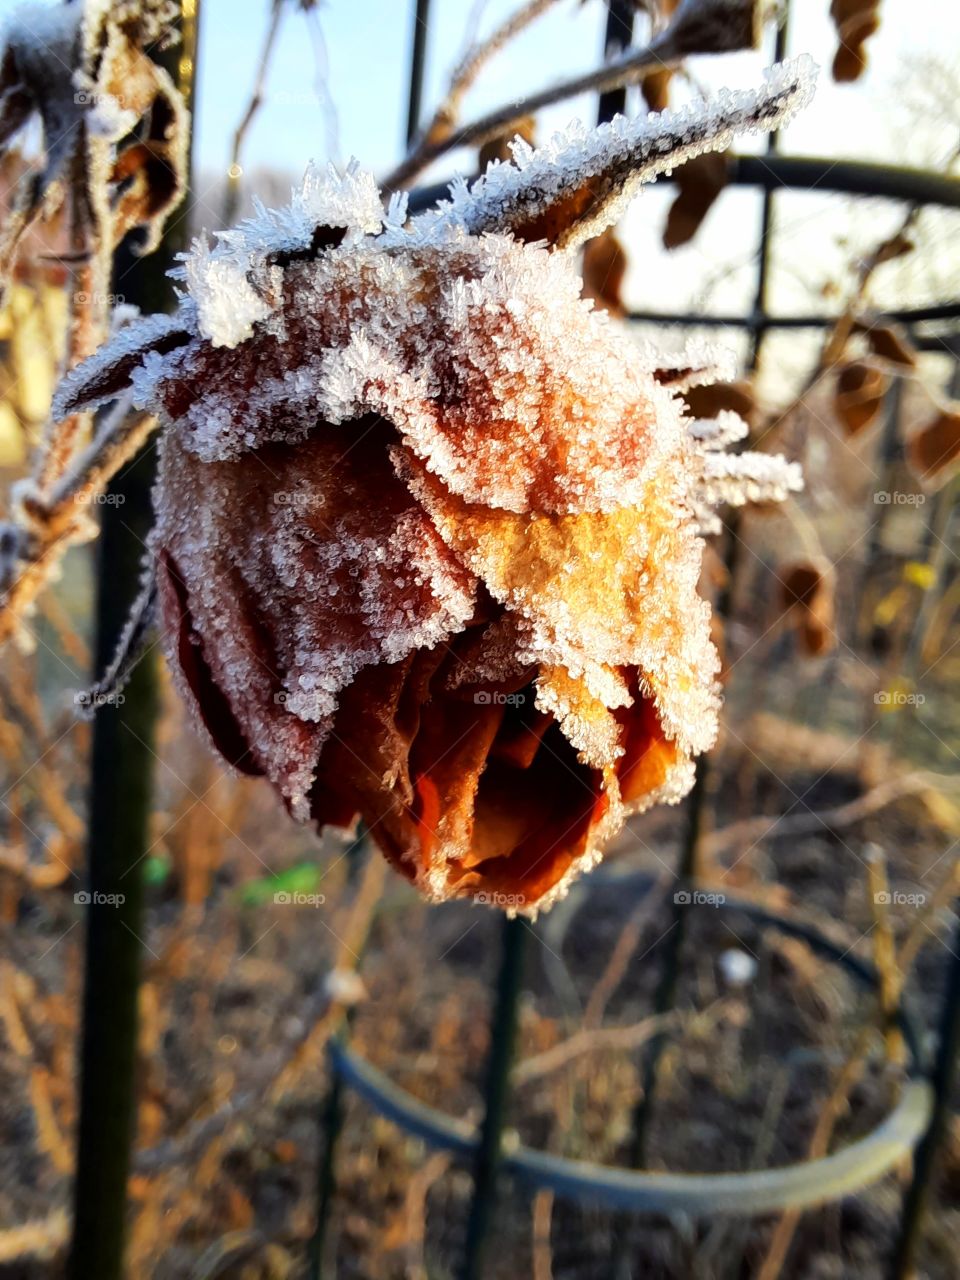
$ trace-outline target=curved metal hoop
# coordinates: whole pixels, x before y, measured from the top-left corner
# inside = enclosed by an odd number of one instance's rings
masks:
[[[550,1189],[562,1197],[615,1209],[664,1214],[751,1216],[789,1208],[805,1208],[840,1198],[874,1183],[911,1152],[929,1124],[935,1094],[921,1071],[915,1029],[903,1009],[898,1016],[912,1060],[912,1073],[894,1110],[871,1133],[828,1157],[771,1169],[736,1173],[696,1174],[633,1171],[550,1155],[522,1146],[503,1152],[502,1171],[534,1187]],[[414,1098],[366,1061],[334,1040],[329,1047],[332,1071],[382,1115],[431,1146],[470,1160],[477,1153],[478,1133],[471,1125],[448,1116]],[[721,909],[731,909],[804,940],[826,958],[844,968],[862,985],[876,986],[878,975],[871,964],[845,952],[812,926],[786,918],[745,900],[728,899]]]

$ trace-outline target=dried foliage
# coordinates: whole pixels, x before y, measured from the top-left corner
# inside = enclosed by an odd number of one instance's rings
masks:
[[[950,403],[939,407],[938,412],[907,440],[907,461],[914,474],[927,486],[938,487],[954,474],[960,461],[960,404]]]
[[[844,365],[837,374],[834,401],[834,411],[849,435],[855,435],[874,422],[879,414],[890,383],[889,375],[883,367],[875,362],[859,360]]]
[[[757,407],[753,385],[750,381],[742,380],[734,382],[713,382],[696,385],[685,390],[683,396],[690,414],[697,419],[717,418],[723,412],[732,412],[751,425],[756,417]]]
[[[835,621],[835,576],[829,565],[807,561],[794,564],[779,572],[782,606],[795,626],[801,650],[811,656],[822,656],[836,646]]]
[[[605,311],[616,319],[626,315],[621,290],[628,263],[626,251],[613,228],[608,228],[604,233],[587,241],[584,247],[582,270],[583,284],[582,297],[592,300],[595,306]]]
[[[862,332],[873,355],[902,369],[914,369],[917,364],[917,351],[901,327],[894,324],[860,322],[855,327],[855,332]]]
[[[880,0],[831,0],[830,15],[834,22],[840,43],[833,62],[832,71],[834,80],[843,83],[855,81],[863,74],[867,64],[866,40],[878,30],[880,23]]]
[[[679,168],[673,177],[677,188],[677,195],[670,207],[663,234],[664,248],[674,249],[692,240],[709,211],[727,184],[728,160],[724,151],[694,158]]]
[[[113,252],[130,231],[140,232],[143,253],[155,248],[166,216],[183,197],[186,168],[187,117],[182,101],[168,74],[148,57],[144,47],[170,41],[177,6],[166,3],[101,5],[91,1],[58,7],[24,6],[8,26],[0,63],[0,138],[8,173],[17,173],[0,243],[0,288],[7,286],[22,245],[54,247],[70,269],[67,365],[89,355],[108,333],[109,283]],[[153,425],[148,414],[129,416],[121,403],[90,438],[88,417],[74,413],[48,429],[37,451],[30,480],[22,481],[11,497],[10,521],[0,536],[0,643],[15,635],[29,644],[24,624],[37,595],[50,580],[67,548],[96,535],[89,504],[119,467],[135,452]],[[38,122],[45,154],[42,168],[27,167],[12,148],[24,129]]]

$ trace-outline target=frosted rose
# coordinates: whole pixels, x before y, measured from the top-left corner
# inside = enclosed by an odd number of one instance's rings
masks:
[[[799,484],[798,470],[781,459],[721,452],[745,428],[730,413],[711,423],[689,421],[676,391],[712,374],[702,357],[683,356],[674,368],[634,347],[615,324],[582,300],[574,260],[543,242],[571,248],[611,216],[634,182],[708,145],[724,145],[734,125],[777,124],[804,79],[782,71],[761,94],[726,98],[703,115],[664,116],[556,139],[544,153],[523,150],[442,209],[408,223],[399,200],[384,215],[376,184],[353,166],[343,175],[310,173],[289,207],[194,248],[182,270],[189,292],[176,317],[143,320],[65,382],[60,410],[105,399],[125,384],[165,422],[153,539],[167,655],[181,688],[221,755],[239,770],[267,776],[296,820],[348,827],[360,815],[392,863],[432,899],[483,895],[530,912],[550,903],[601,851],[629,814],[682,796],[692,783],[693,760],[715,737],[718,701],[708,605],[697,595],[706,502],[778,497]]]

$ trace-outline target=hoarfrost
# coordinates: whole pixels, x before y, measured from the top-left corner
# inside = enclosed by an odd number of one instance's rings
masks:
[[[719,701],[709,608],[698,592],[703,528],[713,504],[782,498],[802,484],[798,465],[763,453],[725,454],[747,431],[734,413],[706,422],[689,420],[679,391],[733,372],[723,356],[701,343],[671,354],[631,344],[606,316],[582,300],[574,259],[522,234],[520,228],[577,185],[595,184],[597,207],[562,243],[568,247],[612,217],[638,184],[742,128],[776,127],[809,92],[810,63],[803,59],[774,70],[759,93],[722,94],[710,104],[588,131],[577,125],[536,152],[522,147],[471,187],[456,183],[445,206],[407,222],[405,200],[395,196],[384,213],[375,180],[353,163],[344,171],[310,169],[285,210],[263,209],[235,230],[198,240],[178,271],[187,291],[175,316],[133,321],[65,381],[56,398],[59,414],[102,402],[129,384],[139,405],[157,410],[166,423],[154,538],[165,617],[178,620],[167,647],[185,693],[203,710],[203,689],[213,684],[226,704],[205,720],[214,740],[250,755],[301,820],[311,813],[311,791],[345,691],[364,669],[457,644],[460,657],[443,669],[448,694],[486,681],[534,681],[537,714],[550,713],[585,765],[602,775],[605,807],[573,867],[588,867],[626,814],[658,801],[676,802],[693,781],[692,758],[714,741]],[[464,817],[459,811],[437,819],[451,831],[447,860],[466,857]],[[652,764],[630,738],[630,720],[650,713]],[[421,888],[447,892],[446,873],[430,864]],[[618,770],[649,772],[631,792]]]

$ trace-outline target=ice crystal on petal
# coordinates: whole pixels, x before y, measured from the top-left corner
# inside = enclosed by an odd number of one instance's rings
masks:
[[[782,502],[791,493],[803,489],[803,474],[798,463],[788,461],[780,455],[771,455],[755,452],[733,455],[710,451],[704,454],[704,469],[702,497],[708,504],[715,505],[725,502],[734,505],[742,505],[749,502]]]
[[[175,317],[133,321],[62,384],[56,406],[63,415],[131,388],[137,404],[157,410],[165,424],[153,543],[168,654],[180,684],[220,753],[235,767],[268,776],[295,818],[346,827],[361,812],[392,862],[433,899],[491,891],[519,895],[528,914],[557,898],[633,812],[682,797],[693,781],[693,759],[716,738],[719,697],[709,606],[698,593],[703,542],[716,503],[779,499],[801,486],[798,466],[777,456],[724,452],[746,436],[746,424],[729,411],[708,422],[690,418],[679,392],[734,373],[721,354],[701,342],[670,353],[635,344],[583,298],[573,256],[566,252],[641,182],[742,127],[774,127],[805,96],[810,69],[803,61],[775,70],[759,93],[727,94],[679,113],[565,132],[537,151],[522,147],[471,187],[457,182],[443,208],[407,222],[404,198],[392,197],[385,213],[373,178],[352,164],[342,173],[311,168],[284,211],[258,210],[236,229],[198,240],[179,270],[186,292]],[[583,188],[593,201],[568,234],[540,238],[537,219]]]

